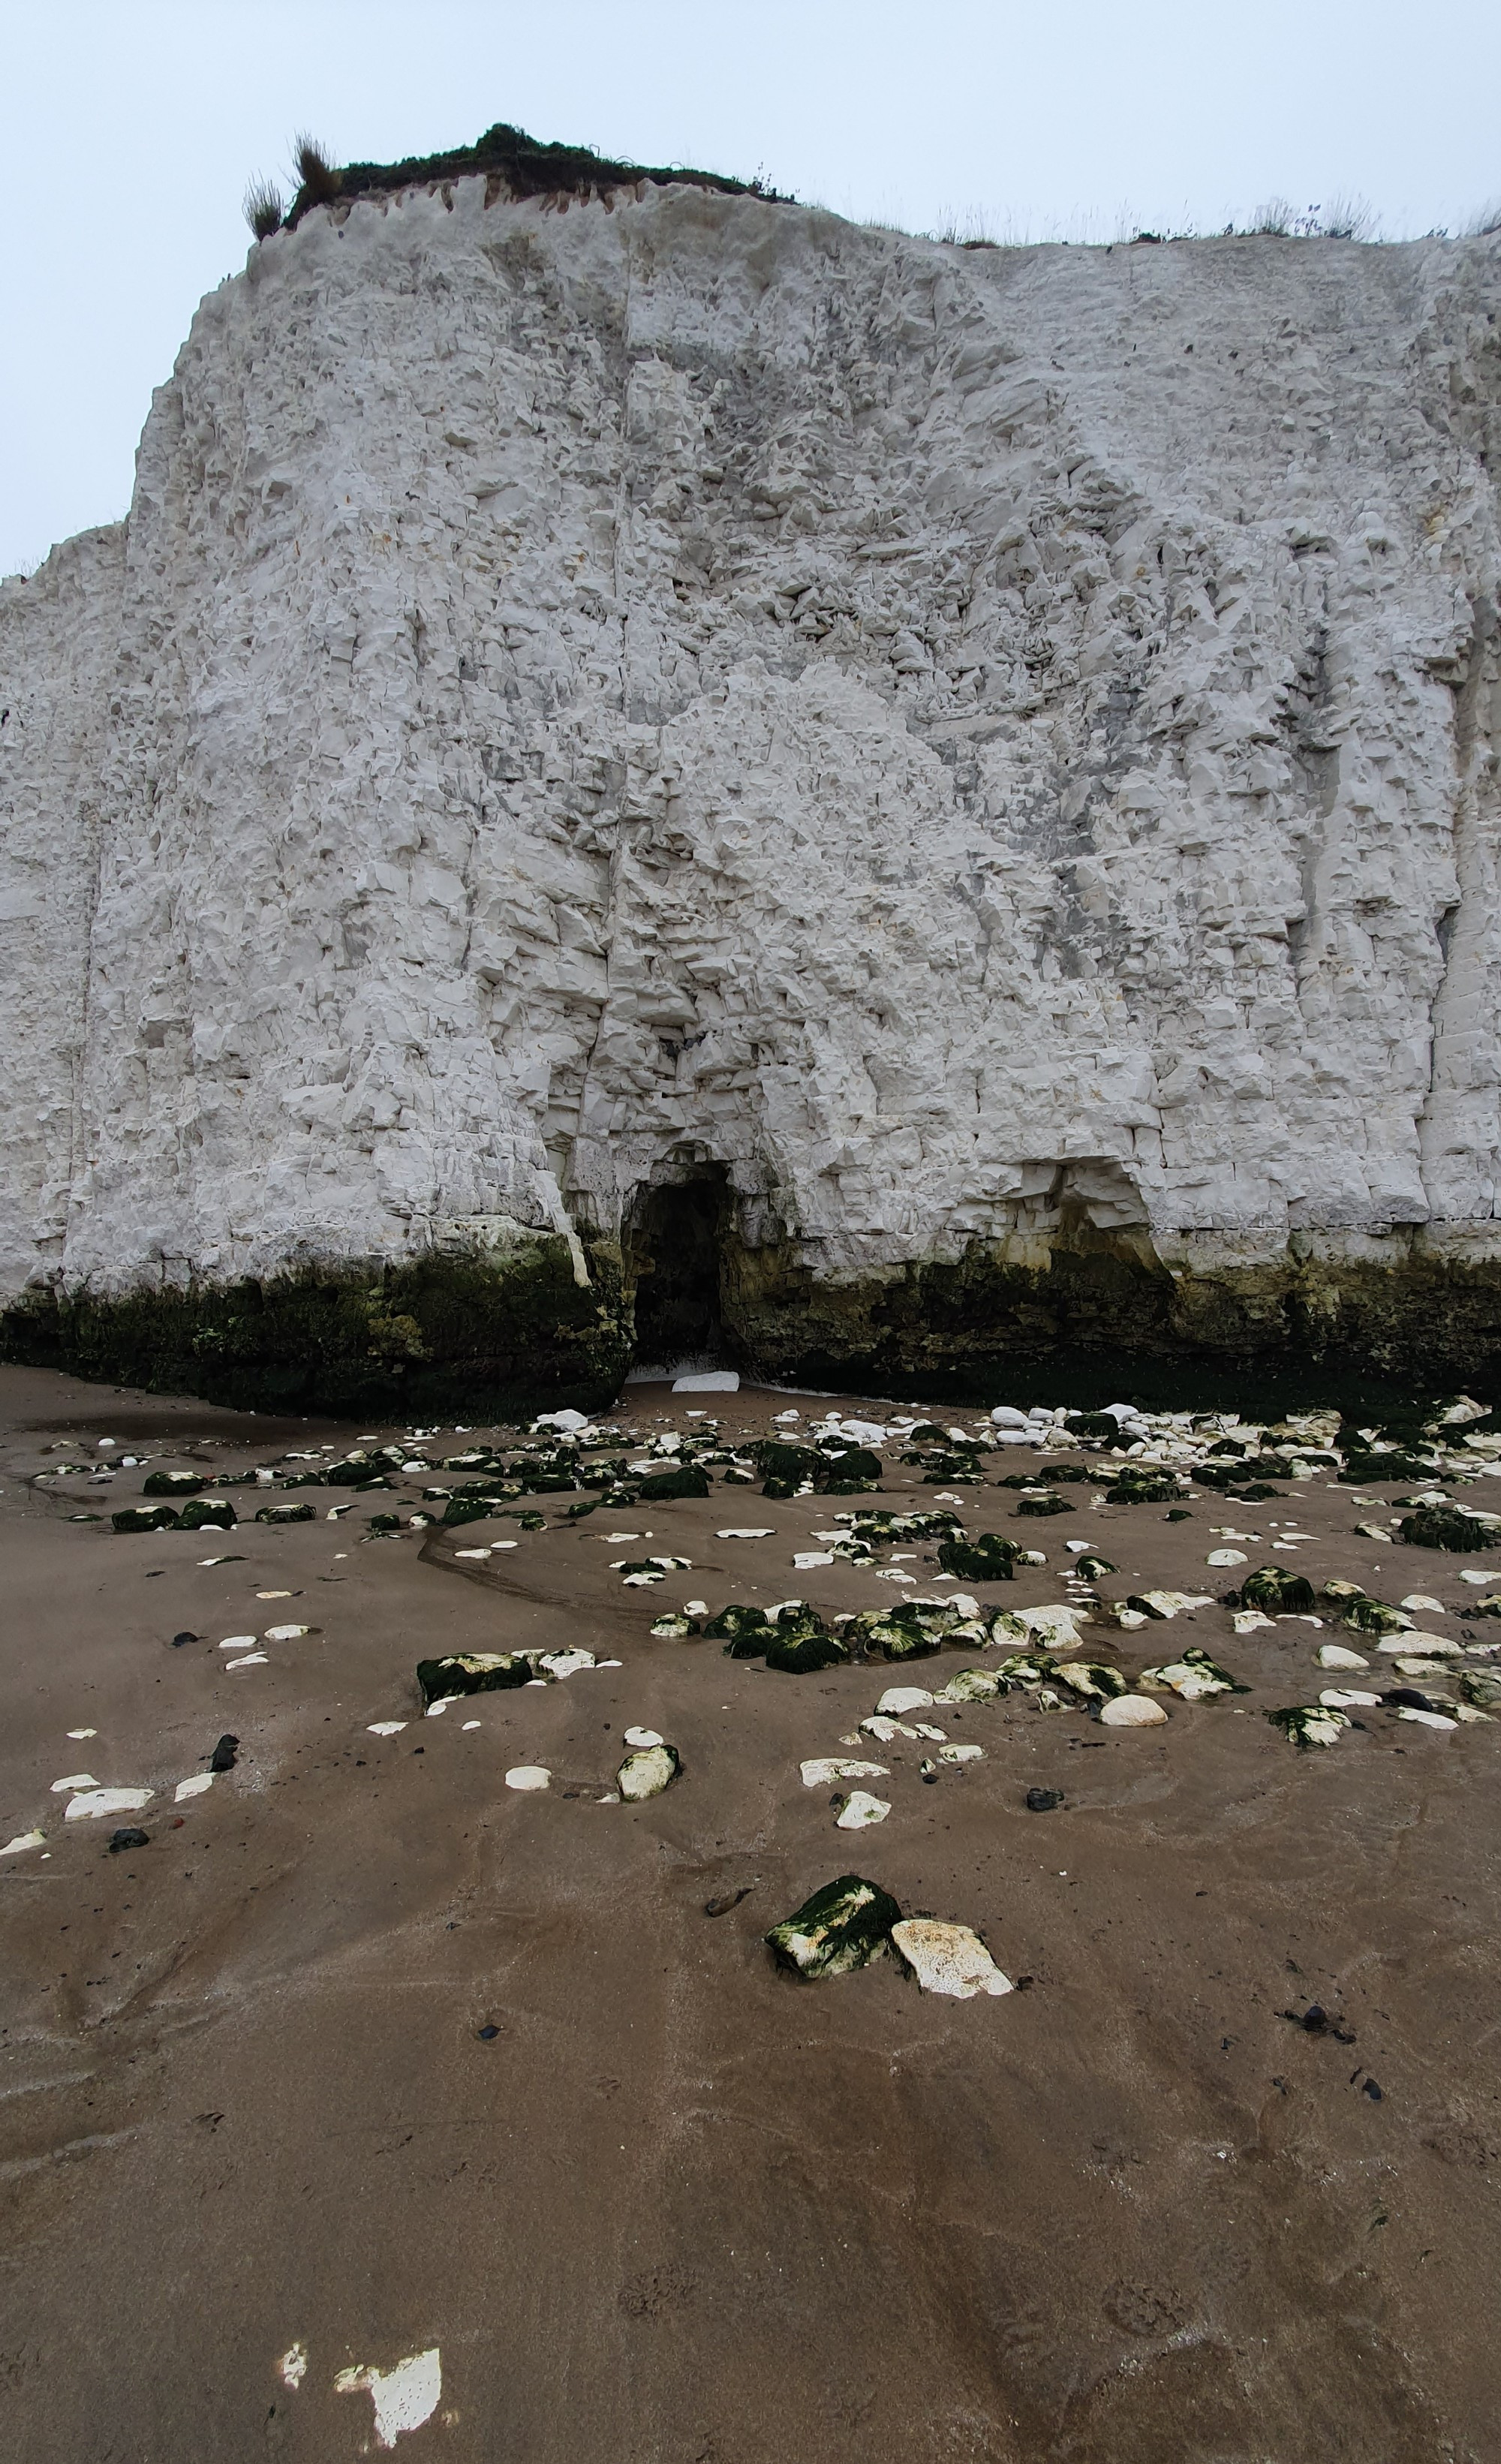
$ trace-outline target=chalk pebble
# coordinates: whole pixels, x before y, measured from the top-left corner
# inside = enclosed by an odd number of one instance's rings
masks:
[[[1137,1728],[1165,1724],[1168,1716],[1160,1705],[1144,1696],[1124,1693],[1103,1705],[1099,1716],[1101,1724],[1115,1727]]]
[[[523,1765],[511,1768],[504,1775],[506,1787],[521,1793],[543,1791],[550,1787],[551,1771],[545,1767]]]
[[[850,1793],[836,1817],[836,1827],[846,1830],[861,1829],[883,1821],[891,1812],[890,1803],[877,1798],[866,1791],[855,1789]]]
[[[899,1717],[905,1713],[933,1705],[934,1697],[930,1690],[917,1686],[894,1686],[883,1692],[876,1705],[876,1713],[889,1717]]]
[[[66,1820],[99,1818],[141,1810],[150,1801],[154,1793],[150,1788],[133,1787],[97,1789],[71,1796],[66,1811]]]
[[[0,1856],[12,1856],[44,1845],[45,1835],[39,1828],[15,1837],[0,1848]]]
[[[401,1733],[407,1725],[406,1721],[387,1721],[368,1725],[368,1733],[381,1736],[389,1736]]]
[[[929,1919],[904,1919],[892,1925],[892,1940],[923,1991],[965,1999],[983,1993],[998,1997],[1014,1991],[1010,1981],[996,1966],[985,1945],[971,1928]]]
[[[431,2417],[442,2395],[440,2349],[436,2346],[408,2357],[386,2371],[367,2365],[340,2370],[333,2384],[336,2393],[368,2392],[373,2400],[376,2443],[386,2450],[394,2447],[397,2437],[416,2430]]]
[[[807,1789],[830,1785],[837,1781],[890,1776],[887,1767],[869,1761],[829,1757],[804,1760],[800,1766],[802,1783]]]
[[[174,1793],[174,1802],[180,1803],[207,1793],[212,1785],[215,1774],[210,1771],[187,1778],[178,1784]]]

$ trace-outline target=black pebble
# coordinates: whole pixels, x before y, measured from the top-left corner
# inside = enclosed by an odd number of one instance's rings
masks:
[[[1363,2083],[1362,2092],[1373,2101],[1378,2101],[1382,2100],[1382,2091],[1374,2079],[1367,2077]]]
[[[938,1783],[938,1775],[937,1771],[923,1771],[921,1776],[925,1784],[934,1785]]]
[[[1055,1809],[1064,1803],[1064,1792],[1057,1790],[1031,1787],[1026,1793],[1026,1804],[1028,1810],[1035,1813],[1045,1813]]]
[[[225,1772],[234,1768],[239,1741],[236,1735],[225,1733],[219,1740],[210,1759],[210,1770],[214,1772]]]
[[[172,1647],[181,1647],[197,1642],[200,1639],[198,1635],[190,1631],[185,1630],[174,1635],[171,1639]]]
[[[745,1885],[735,1891],[715,1898],[704,1903],[704,1913],[712,1919],[728,1912],[740,1903],[748,1894],[753,1885]]]
[[[487,2024],[479,2029],[476,2033],[479,2039],[486,2042],[494,2040],[499,2034],[498,2028],[493,2024]]]
[[[1185,1519],[1192,1519],[1190,1509],[1181,1507],[1168,1510],[1164,1519],[1171,1523]]]
[[[1323,2007],[1315,2003],[1309,2006],[1302,2015],[1301,2023],[1304,2029],[1312,2034],[1323,2031],[1328,2025],[1328,2015]]]
[[[1432,1712],[1436,1706],[1424,1693],[1413,1687],[1403,1686],[1391,1689],[1383,1694],[1381,1699],[1384,1705],[1395,1707],[1399,1706],[1414,1708]]]
[[[107,1853],[115,1854],[149,1844],[149,1835],[138,1827],[121,1827],[113,1833],[109,1840]]]

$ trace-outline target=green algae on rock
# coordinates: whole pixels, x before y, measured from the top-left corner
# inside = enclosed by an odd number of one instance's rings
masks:
[[[577,1281],[573,1250],[561,1235],[537,1235],[503,1252],[433,1252],[373,1271],[332,1265],[298,1267],[260,1280],[144,1288],[109,1299],[87,1291],[31,1290],[0,1316],[0,1356],[70,1371],[93,1381],[199,1395],[235,1409],[334,1411],[374,1423],[382,1418],[430,1419],[453,1411],[515,1420],[562,1404],[593,1411],[613,1399],[630,1357],[618,1247],[600,1241],[585,1250],[590,1282]],[[421,1346],[392,1342],[387,1330],[398,1318],[417,1329]]]
[[[1500,1534],[1492,1518],[1482,1519],[1446,1505],[1425,1506],[1402,1517],[1398,1527],[1400,1537],[1405,1543],[1452,1552],[1480,1554],[1496,1546]]]
[[[485,1654],[469,1653],[449,1655],[418,1661],[416,1671],[417,1685],[424,1706],[440,1700],[452,1699],[493,1690],[508,1690],[525,1685],[537,1674],[530,1658],[519,1654]]]
[[[1329,1748],[1336,1742],[1341,1732],[1351,1725],[1348,1717],[1341,1709],[1321,1704],[1289,1706],[1268,1711],[1265,1717],[1300,1750]]]
[[[899,1903],[878,1885],[853,1874],[842,1876],[812,1894],[795,1912],[769,1930],[764,1938],[778,1964],[806,1980],[848,1973],[887,1953],[893,1926],[902,1920]]]
[[[1307,1578],[1281,1567],[1263,1567],[1247,1577],[1240,1588],[1240,1602],[1246,1608],[1256,1608],[1274,1614],[1299,1614],[1313,1611],[1314,1591]]]
[[[941,1541],[938,1552],[939,1568],[957,1576],[977,1581],[1014,1580],[1014,1561],[1018,1553],[1018,1544],[1000,1534],[988,1532],[967,1538],[956,1534]]]

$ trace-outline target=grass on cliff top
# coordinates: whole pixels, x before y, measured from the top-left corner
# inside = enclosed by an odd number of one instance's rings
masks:
[[[427,183],[486,173],[501,177],[515,199],[549,194],[586,195],[591,188],[605,190],[641,183],[692,185],[727,195],[755,195],[771,202],[789,202],[759,178],[746,182],[684,166],[646,166],[608,160],[585,147],[540,143],[510,123],[495,123],[474,145],[393,164],[353,163],[335,169],[308,139],[298,139],[298,167],[303,177],[286,216],[285,228],[294,228],[305,212],[336,196],[344,201]]]

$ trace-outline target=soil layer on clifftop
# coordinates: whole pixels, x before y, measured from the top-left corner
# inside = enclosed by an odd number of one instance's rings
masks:
[[[730,196],[755,194],[775,202],[784,202],[760,181],[747,182],[685,166],[647,166],[609,160],[585,147],[537,141],[519,128],[504,122],[493,125],[474,144],[423,158],[408,158],[393,164],[352,163],[334,173],[339,200],[347,203],[362,195],[387,193],[417,186],[485,174],[503,182],[511,197],[519,200],[541,195],[607,196],[616,189],[645,183],[696,187]],[[294,199],[285,221],[293,229],[306,211],[330,200],[303,184]]]

